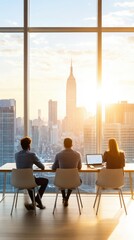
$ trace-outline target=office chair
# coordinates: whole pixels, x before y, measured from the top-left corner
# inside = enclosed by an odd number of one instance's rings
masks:
[[[78,169],[76,168],[68,169],[64,169],[58,168],[56,171],[54,182],[54,184],[57,188],[56,196],[53,211],[53,215],[56,207],[59,191],[66,189],[68,189],[75,190],[77,201],[79,212],[79,214],[81,214],[81,210],[80,206],[83,207],[83,206],[79,190],[78,188],[81,184],[80,175],[79,177]]]
[[[96,182],[97,190],[95,200],[93,206],[94,209],[98,198],[97,210],[96,211],[96,215],[97,215],[99,207],[101,196],[102,190],[109,189],[117,190],[119,194],[120,204],[122,208],[122,204],[123,204],[126,215],[127,213],[127,212],[124,200],[122,190],[123,185],[124,187],[124,176],[123,169],[110,169],[102,168],[98,174],[98,178]]]
[[[14,188],[14,194],[12,206],[10,215],[12,215],[14,207],[15,204],[15,209],[17,206],[18,194],[20,190],[23,190],[28,189],[32,191],[33,197],[33,201],[35,214],[36,216],[36,210],[35,193],[35,189],[37,186],[37,185],[34,178],[33,174],[33,170],[29,168],[25,168],[27,169],[12,169],[11,182],[11,183]]]

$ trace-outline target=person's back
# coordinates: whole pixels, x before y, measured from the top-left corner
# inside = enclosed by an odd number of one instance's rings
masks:
[[[32,152],[31,152],[28,150],[22,150],[18,152],[15,155],[16,167],[19,168],[32,168],[33,164],[34,164],[39,167],[39,168],[44,169],[44,165],[40,162],[36,154]]]
[[[109,169],[114,169],[123,168],[125,165],[125,159],[124,152],[118,152],[120,153],[116,156],[114,156],[108,151],[107,150],[104,154],[103,159],[106,163],[106,167]]]
[[[113,169],[123,168],[125,165],[125,156],[124,152],[119,150],[117,142],[115,139],[109,139],[109,150],[104,152],[103,159],[104,162],[106,162],[106,168]]]
[[[28,168],[32,168],[33,164],[34,164],[39,167],[39,168],[44,169],[44,165],[43,164],[40,160],[35,153],[30,152],[30,150],[31,138],[27,137],[23,137],[20,142],[21,144],[22,150],[16,153],[15,155],[16,167],[19,169]],[[35,177],[35,181],[38,186],[40,186],[39,190],[38,192],[40,193],[35,196],[35,200],[37,204],[37,207],[41,208],[39,209],[43,209],[45,208],[42,203],[41,199],[44,193],[48,183],[48,179],[40,177]],[[28,192],[32,202],[32,204],[29,204],[25,203],[25,207],[29,210],[33,210],[34,208],[33,199],[33,195],[31,191],[29,189]]]
[[[54,165],[53,163],[52,169],[55,169],[59,167],[60,168],[76,168],[80,169],[81,167],[81,157],[79,153],[75,151],[70,148],[66,148],[68,149],[65,149],[60,152],[56,155]]]
[[[65,138],[64,141],[64,145],[65,149],[60,152],[56,154],[54,162],[52,166],[52,169],[55,170],[58,168],[68,168],[66,169],[72,168],[76,168],[81,169],[82,165],[81,160],[81,156],[78,152],[71,149],[72,145],[72,139],[68,138]],[[71,189],[68,189],[66,194],[65,190],[61,190],[62,195],[63,199],[64,206],[68,206],[68,202],[70,195],[72,191]]]

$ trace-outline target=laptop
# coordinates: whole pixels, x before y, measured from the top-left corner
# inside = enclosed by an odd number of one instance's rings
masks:
[[[97,166],[95,167],[102,166],[103,161],[102,154],[86,154],[86,162],[87,166],[92,167],[92,166],[94,167]]]

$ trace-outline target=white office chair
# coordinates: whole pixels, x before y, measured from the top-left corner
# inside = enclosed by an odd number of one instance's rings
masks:
[[[96,211],[96,215],[97,215],[99,207],[101,195],[102,190],[109,189],[113,189],[118,191],[119,194],[120,204],[122,208],[122,202],[123,204],[126,215],[127,213],[127,212],[124,200],[122,190],[123,185],[124,187],[124,176],[123,169],[110,169],[102,168],[98,174],[98,178],[96,182],[97,188],[98,188],[96,193],[96,197],[94,203],[93,208],[95,207],[97,199],[98,199],[97,209]]]
[[[32,191],[33,197],[33,201],[35,214],[36,216],[36,210],[35,193],[35,189],[37,186],[35,179],[33,175],[33,170],[29,168],[25,168],[27,169],[12,169],[11,182],[12,186],[15,188],[14,191],[14,196],[11,211],[10,215],[12,215],[13,210],[15,205],[16,208],[17,206],[18,194],[20,190],[29,189]]]
[[[56,207],[59,191],[66,189],[68,189],[75,190],[78,206],[79,212],[81,215],[81,211],[80,204],[82,208],[83,207],[82,202],[80,195],[79,189],[78,188],[81,184],[80,175],[79,177],[78,169],[74,168],[70,169],[64,169],[58,168],[56,171],[54,182],[54,184],[57,188],[56,196],[53,211],[53,215]]]

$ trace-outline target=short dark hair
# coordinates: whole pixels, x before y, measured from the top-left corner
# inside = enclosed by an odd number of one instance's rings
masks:
[[[72,146],[72,139],[70,138],[65,138],[64,141],[64,147],[67,148],[71,148]]]
[[[25,137],[20,140],[22,149],[25,150],[27,150],[28,149],[30,144],[31,144],[31,140],[32,141],[30,137]]]

